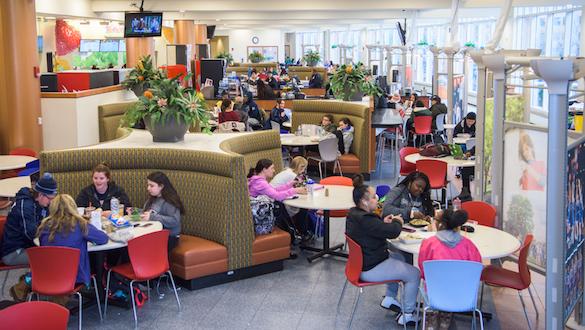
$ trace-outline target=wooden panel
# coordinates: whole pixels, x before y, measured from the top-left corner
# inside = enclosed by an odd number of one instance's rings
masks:
[[[185,44],[183,45],[189,44],[194,45],[196,44],[195,29],[195,25],[193,20],[175,20],[174,23],[174,39],[176,44]]]
[[[61,93],[59,92],[45,92],[41,93],[41,98],[79,98],[94,95],[101,94],[124,89],[124,87],[120,85],[110,86],[106,87],[87,90],[76,92]]]
[[[154,37],[144,37],[142,38],[126,38],[127,62],[127,67],[132,68],[136,65],[141,57],[148,55],[152,56],[154,61]],[[158,64],[152,63],[156,66]]]
[[[325,95],[325,88],[304,88],[300,91],[303,93],[308,96],[317,96],[324,97]]]
[[[195,43],[198,44],[208,44],[207,33],[207,25],[205,24],[196,24],[195,27]]]

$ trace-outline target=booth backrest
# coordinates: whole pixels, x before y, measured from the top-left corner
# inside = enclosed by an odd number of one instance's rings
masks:
[[[125,102],[121,103],[105,104],[98,106],[99,137],[100,142],[110,141],[117,138],[117,129],[120,125],[120,121],[125,113],[129,108],[135,104],[135,102]]]
[[[228,66],[226,69],[226,74],[229,76],[232,72],[236,72],[236,76],[244,75],[248,75],[248,68],[256,69],[258,73],[265,68],[270,69],[268,68],[272,68],[278,71],[279,64],[275,62],[267,62],[265,63],[236,63],[232,66]]]
[[[182,217],[182,233],[200,237],[226,246],[229,260],[228,269],[238,269],[252,265],[252,245],[255,238],[249,200],[246,176],[249,168],[247,164],[255,163],[258,159],[271,157],[281,169],[280,139],[278,134],[270,132],[251,133],[249,138],[237,140],[242,142],[224,142],[227,153],[219,153],[193,150],[154,148],[79,149],[41,152],[41,170],[53,173],[59,185],[59,191],[76,197],[80,190],[91,183],[91,171],[95,165],[101,162],[107,162],[112,170],[112,180],[124,188],[128,195],[132,204],[141,207],[147,199],[146,178],[151,171],[161,171],[168,175],[184,204],[186,212]],[[242,150],[243,154],[238,154],[236,150]]]
[[[328,114],[333,115],[335,125],[342,117],[348,117],[355,129],[353,142],[349,153],[355,154],[360,159],[360,171],[363,173],[369,173],[369,142],[370,120],[370,110],[369,106],[358,103],[347,102],[332,100],[294,100],[293,105],[292,128],[302,124],[320,124],[323,115]]]
[[[312,69],[316,70],[316,72],[320,74],[322,78],[324,83],[328,81],[327,70],[323,67],[319,67],[297,66],[291,66],[289,67],[288,68],[288,73],[290,77],[295,76],[295,75],[299,77],[299,79],[304,80],[310,80],[310,79],[312,75]]]

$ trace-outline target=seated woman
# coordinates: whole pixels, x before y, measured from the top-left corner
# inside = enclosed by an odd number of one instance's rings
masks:
[[[437,231],[436,235],[423,240],[419,251],[418,264],[422,276],[424,279],[423,262],[431,260],[466,260],[470,261],[481,262],[481,256],[477,248],[473,242],[460,234],[460,228],[468,219],[468,213],[464,210],[459,210],[455,211],[449,208],[440,215],[436,223],[432,223]],[[448,329],[451,321],[452,313],[445,314],[441,313],[438,315],[430,314],[427,318],[427,324],[435,329]]]
[[[116,185],[114,181],[111,180],[111,171],[108,164],[102,162],[93,168],[92,175],[93,184],[86,187],[79,193],[75,201],[78,207],[87,207],[92,206],[96,208],[101,208],[104,212],[104,216],[108,216],[111,209],[110,203],[112,198],[115,197],[126,207],[131,206],[129,198],[122,187]]]
[[[407,176],[395,187],[391,189],[387,196],[383,207],[382,216],[385,217],[390,214],[400,214],[405,221],[413,219],[429,219],[435,214],[430,195],[430,184],[427,175],[421,172],[415,171]]]
[[[277,98],[276,94],[272,88],[264,81],[258,78],[257,83],[257,95],[258,99],[263,100],[273,100]]]
[[[342,133],[343,149],[343,154],[348,154],[350,150],[353,141],[354,135],[354,128],[351,124],[351,121],[346,116],[339,121],[338,126],[338,130]]]
[[[363,177],[359,175],[354,178],[353,200],[356,206],[350,209],[346,221],[346,234],[362,248],[363,260],[362,272],[360,276],[360,280],[375,282],[389,280],[401,280],[404,284],[404,300],[402,304],[397,301],[398,283],[387,283],[386,295],[381,303],[382,307],[396,311],[402,311],[397,320],[399,324],[416,322],[417,318],[414,314],[420,279],[420,273],[418,269],[406,263],[400,253],[394,252],[389,252],[387,239],[396,238],[401,234],[403,221],[400,215],[387,214],[382,218],[373,213],[377,207],[378,199],[374,189],[363,184]]]
[[[221,123],[229,121],[234,121],[239,122],[241,119],[239,114],[233,110],[234,104],[230,99],[222,101],[221,106],[221,111],[219,114],[218,118],[218,122]]]
[[[89,258],[87,248],[89,242],[100,245],[106,244],[109,239],[106,234],[91,224],[85,219],[78,214],[75,202],[71,196],[66,194],[59,194],[54,198],[49,207],[49,216],[43,220],[38,229],[37,234],[41,246],[61,246],[73,248],[80,250],[80,256],[76,283],[89,285],[91,276]]]
[[[271,128],[271,122],[275,122],[279,124],[281,127],[281,131],[285,132],[282,127],[283,123],[289,121],[289,117],[286,115],[285,108],[285,101],[282,99],[280,99],[276,101],[275,107],[271,110],[269,119],[266,123],[266,128],[269,129]]]
[[[168,249],[169,255],[174,248],[178,243],[181,230],[181,215],[185,214],[185,208],[177,192],[167,176],[163,172],[158,171],[150,173],[147,177],[147,182],[148,198],[144,206],[144,211],[141,215],[141,220],[146,221],[158,221],[162,223],[163,229],[167,229],[171,232],[169,234]]]
[[[432,112],[427,108],[424,105],[423,101],[419,100],[417,100],[410,116],[408,120],[407,121],[407,130],[410,130],[414,128],[414,121],[415,117],[424,116],[432,116]]]
[[[248,184],[249,192],[251,197],[256,197],[260,195],[265,195],[275,200],[275,204],[280,210],[284,209],[282,201],[297,194],[306,194],[307,190],[303,187],[294,187],[295,181],[293,180],[274,187],[268,183],[269,179],[273,178],[275,170],[273,162],[268,159],[260,159],[254,168],[251,168],[248,174]],[[294,224],[305,240],[312,238],[308,229],[308,221],[305,214],[300,214],[293,219]],[[286,212],[279,212],[275,214],[278,226],[285,230],[289,230],[289,222]]]

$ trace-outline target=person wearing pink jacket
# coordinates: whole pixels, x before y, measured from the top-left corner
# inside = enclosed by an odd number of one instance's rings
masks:
[[[463,260],[481,262],[481,256],[477,248],[472,241],[460,234],[460,228],[468,219],[468,213],[464,210],[459,210],[455,211],[450,208],[443,212],[436,224],[437,234],[434,236],[423,240],[419,252],[418,265],[421,272],[421,277],[424,278],[423,262],[431,260]],[[448,313],[442,313],[438,315],[430,314],[427,329],[448,329],[451,322],[452,314]],[[436,324],[438,320],[439,325]]]

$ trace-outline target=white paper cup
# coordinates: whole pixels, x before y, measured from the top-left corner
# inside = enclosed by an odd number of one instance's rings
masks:
[[[83,207],[77,207],[77,211],[80,216],[83,216],[85,212],[85,208]]]

